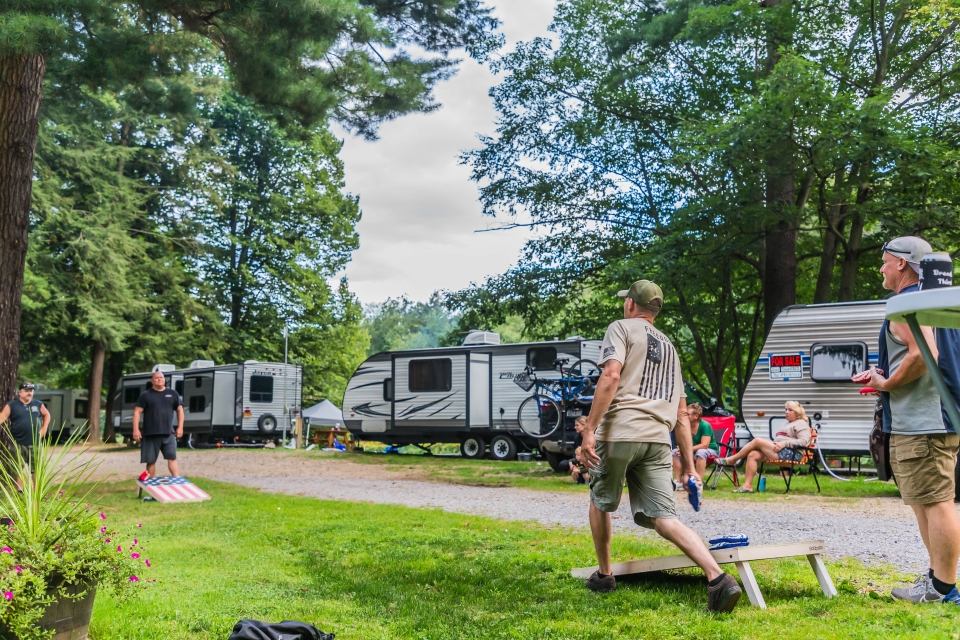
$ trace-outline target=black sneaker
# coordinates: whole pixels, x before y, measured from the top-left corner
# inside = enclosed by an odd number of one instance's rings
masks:
[[[595,571],[586,581],[586,586],[593,591],[602,593],[615,591],[616,587],[616,581],[614,576],[612,575],[601,576],[599,571]]]
[[[742,593],[742,591],[736,580],[727,573],[718,585],[714,586],[708,586],[708,605],[707,610],[711,612],[728,613],[734,609]]]

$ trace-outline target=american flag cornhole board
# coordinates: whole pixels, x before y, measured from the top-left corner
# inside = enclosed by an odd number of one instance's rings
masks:
[[[209,500],[211,497],[183,476],[162,476],[149,478],[142,480],[138,479],[138,497],[142,497],[144,491],[160,503],[177,502],[193,502]]]

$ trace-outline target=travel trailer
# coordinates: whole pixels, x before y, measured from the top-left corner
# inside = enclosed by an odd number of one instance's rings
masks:
[[[576,336],[563,340],[500,345],[499,334],[476,331],[468,335],[461,346],[377,353],[363,362],[348,382],[343,404],[344,425],[356,438],[400,446],[421,443],[460,443],[462,456],[472,458],[484,457],[487,445],[495,459],[512,460],[520,448],[531,450],[541,447],[559,462],[559,456],[569,457],[573,434],[572,421],[563,416],[560,428],[547,440],[532,438],[520,429],[518,414],[521,403],[535,393],[516,384],[514,379],[530,367],[539,379],[557,379],[561,374],[554,363],[566,359],[569,366],[582,359],[598,360],[601,341]]]
[[[84,389],[51,389],[39,388],[35,391],[34,398],[45,405],[51,416],[50,424],[48,432],[51,437],[66,437],[78,430],[85,429],[88,419],[88,391]]]
[[[885,301],[872,301],[790,306],[781,312],[775,319],[743,396],[743,417],[750,433],[757,437],[772,438],[780,424],[784,423],[783,406],[788,399],[800,402],[814,427],[818,428],[818,447],[827,453],[842,455],[869,455],[869,435],[873,427],[876,397],[859,395],[861,386],[850,381],[851,376],[877,363],[879,331],[884,318]],[[738,429],[738,437],[750,437],[746,429]]]
[[[195,360],[185,369],[176,369],[174,365],[158,364],[149,372],[134,374],[123,377],[114,401],[113,422],[116,431],[126,438],[132,437],[132,416],[139,396],[149,386],[153,371],[163,371],[167,386],[180,394],[185,416],[183,434],[192,436],[190,442],[207,438],[233,438],[237,436],[259,439],[274,439],[280,436],[285,427],[290,430],[301,413],[302,369],[297,366],[278,363],[265,363],[249,360],[241,364],[215,365],[213,361]]]

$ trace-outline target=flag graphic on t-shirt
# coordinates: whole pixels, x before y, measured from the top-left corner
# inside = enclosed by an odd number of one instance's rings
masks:
[[[652,331],[647,326],[647,353],[643,368],[640,388],[638,394],[644,398],[665,400],[671,403],[675,388],[676,364],[676,353],[672,344],[661,334]]]

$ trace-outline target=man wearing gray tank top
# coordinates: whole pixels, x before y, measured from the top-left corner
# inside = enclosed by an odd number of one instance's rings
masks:
[[[960,515],[954,505],[956,465],[960,438],[943,410],[940,397],[909,327],[905,324],[885,321],[881,329],[879,366],[854,376],[853,380],[881,391],[884,430],[890,433],[890,462],[904,502],[913,509],[930,559],[930,569],[916,579],[912,586],[892,590],[892,597],[919,603],[931,602],[960,605],[960,593],[956,587],[958,561],[960,557]],[[930,244],[920,238],[909,236],[894,239],[883,246],[883,287],[898,295],[918,290],[920,259],[932,250]],[[960,364],[956,355],[960,346],[960,332],[921,327],[924,336],[945,377],[955,380]]]

